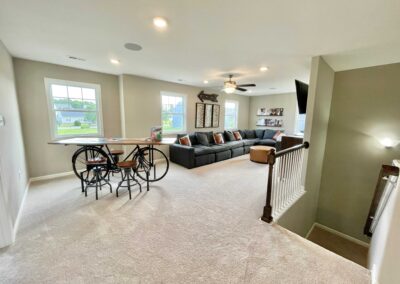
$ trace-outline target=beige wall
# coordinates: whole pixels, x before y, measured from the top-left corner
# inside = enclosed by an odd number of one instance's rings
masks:
[[[400,113],[399,109],[400,103],[400,64],[388,65],[340,72],[336,72],[331,114],[321,186],[318,215],[318,222],[363,241],[369,240],[363,234],[363,228],[369,208],[379,172],[382,164],[390,164],[392,160],[400,158],[400,146],[390,149],[385,148],[377,141],[385,137],[400,140]]]
[[[288,93],[286,94],[267,95],[261,96],[254,96],[250,97],[249,125],[249,128],[254,129],[256,128],[257,121],[260,117],[256,115],[258,109],[263,107],[268,109],[273,108],[284,108],[284,117],[269,117],[273,118],[283,119],[283,126],[286,134],[294,134],[295,130],[296,117],[297,109],[297,98],[295,93]],[[270,118],[268,117],[262,117],[265,118]]]
[[[28,175],[25,158],[25,153],[19,113],[17,95],[15,86],[14,73],[12,59],[2,42],[0,40],[0,115],[4,116],[5,125],[0,127],[0,247],[10,244],[14,239],[13,231],[15,229],[17,218],[25,192],[28,179]]]
[[[104,131],[105,136],[121,136],[118,76],[88,71],[57,65],[21,59],[14,59],[14,63],[18,96],[20,107],[21,118],[30,176],[35,177],[71,171],[71,160],[72,154],[77,148],[73,146],[56,146],[46,144],[51,140],[47,99],[45,90],[44,79],[46,77],[56,79],[66,80],[97,84],[101,85],[101,90],[103,121]]]
[[[316,220],[323,162],[328,129],[334,79],[334,72],[328,64],[320,57],[313,57],[312,62],[309,89],[308,95],[306,125],[304,139],[310,142],[310,147],[305,153],[303,169],[304,186],[306,192],[300,200],[281,217],[279,224],[303,236],[305,236],[315,221]]]
[[[221,94],[218,98],[218,102],[221,106],[220,123],[220,128],[213,128],[195,129],[195,107],[196,103],[201,101],[196,97],[202,88],[195,87],[131,75],[122,75],[120,79],[121,87],[121,92],[124,108],[125,109],[121,112],[125,114],[122,120],[125,124],[125,133],[126,137],[148,137],[150,133],[150,128],[153,126],[161,125],[161,91],[173,92],[187,95],[187,132],[224,130],[224,104],[226,99],[235,100],[239,102],[239,113],[238,128],[244,129],[248,128],[248,122],[249,98],[245,96]],[[212,91],[204,90],[207,93],[215,93]]]

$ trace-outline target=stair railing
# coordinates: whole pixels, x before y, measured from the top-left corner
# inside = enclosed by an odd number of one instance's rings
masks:
[[[296,200],[304,193],[304,188],[302,185],[302,170],[304,151],[309,148],[309,142],[305,142],[278,152],[272,149],[269,155],[268,162],[268,176],[267,187],[266,204],[261,219],[264,221],[269,223],[279,218],[287,209],[291,207]]]

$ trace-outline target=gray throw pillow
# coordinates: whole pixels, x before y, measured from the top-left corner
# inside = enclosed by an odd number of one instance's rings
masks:
[[[209,146],[209,141],[207,133],[201,132],[196,132],[195,135],[198,143],[205,146]]]
[[[267,129],[265,129],[263,139],[272,139],[274,136],[276,132],[275,130]]]
[[[246,139],[254,139],[256,138],[256,134],[254,130],[246,130],[244,131],[245,133]]]
[[[256,136],[257,138],[262,139],[263,139],[264,133],[264,129],[257,129],[255,130]]]
[[[226,131],[224,132],[225,136],[225,139],[227,142],[234,141],[236,140],[234,136],[232,131]]]

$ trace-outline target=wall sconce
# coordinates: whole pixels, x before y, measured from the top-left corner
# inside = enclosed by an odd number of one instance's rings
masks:
[[[392,148],[396,146],[397,146],[398,142],[399,141],[396,141],[390,138],[384,138],[380,140],[380,143],[386,148]]]

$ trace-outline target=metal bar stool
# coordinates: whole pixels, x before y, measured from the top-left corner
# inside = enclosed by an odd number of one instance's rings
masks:
[[[106,158],[102,157],[99,157],[95,158],[86,160],[86,163],[89,168],[90,166],[93,173],[93,176],[90,181],[88,181],[84,190],[85,192],[85,197],[87,197],[87,191],[89,187],[95,187],[96,189],[96,200],[98,200],[98,189],[102,190],[102,186],[107,185],[110,187],[110,193],[112,193],[112,187],[110,183],[104,178],[102,174],[102,170],[106,167],[107,167],[107,162]]]
[[[121,172],[121,169],[116,166],[118,163],[120,159],[120,156],[124,154],[124,152],[123,150],[115,149],[111,149],[110,152],[111,155],[113,160],[112,166],[108,174],[108,181],[110,181],[110,173],[113,177],[114,175],[114,173],[118,173]]]
[[[136,162],[134,161],[125,161],[117,163],[118,167],[122,170],[121,172],[122,180],[120,181],[116,190],[116,194],[117,198],[119,196],[118,191],[120,187],[126,187],[128,190],[129,194],[129,198],[132,199],[131,194],[131,186],[138,185],[139,185],[140,192],[142,192],[141,185],[135,178],[136,168]],[[124,186],[123,183],[127,183]],[[133,182],[133,184],[130,183]]]

